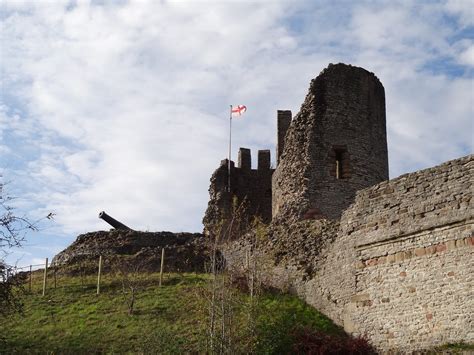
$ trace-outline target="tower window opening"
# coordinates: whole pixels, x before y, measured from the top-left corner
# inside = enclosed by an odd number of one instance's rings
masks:
[[[328,163],[329,171],[330,175],[339,180],[342,179],[350,179],[350,156],[345,145],[340,145],[336,146],[333,146],[331,150],[328,155]]]
[[[337,151],[336,149],[335,154],[335,160],[336,158],[335,164],[336,172],[335,170],[336,179],[341,179],[342,177],[342,168],[343,152],[341,151]]]

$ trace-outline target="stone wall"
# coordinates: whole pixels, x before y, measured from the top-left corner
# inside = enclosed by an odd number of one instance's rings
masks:
[[[361,68],[343,64],[330,65],[311,83],[309,91],[299,113],[295,116],[287,132],[283,152],[273,178],[273,218],[282,219],[323,218],[338,219],[342,211],[353,202],[356,191],[388,179],[388,165],[385,118],[385,99],[384,88],[375,75]]]
[[[231,161],[230,178],[230,192],[228,188],[229,184],[229,178],[228,160],[222,160],[219,168],[213,173],[209,190],[210,196],[210,200],[203,221],[205,234],[209,234],[210,231],[214,231],[218,228],[225,230],[230,219],[238,214],[239,222],[242,226],[250,227],[254,217],[260,217],[265,224],[271,222],[271,180],[274,169],[271,169],[270,162],[270,150],[258,150],[258,165],[257,169],[251,169],[251,154],[250,149],[240,148],[237,168]],[[240,210],[239,214],[235,210]]]
[[[343,64],[331,65],[311,82],[309,92],[299,112],[292,121],[290,111],[278,111],[278,127],[277,170],[266,169],[264,174],[250,168],[250,150],[241,150],[238,169],[231,165],[231,192],[227,191],[227,161],[212,175],[210,192],[211,199],[204,221],[205,228],[210,229],[216,222],[231,218],[234,202],[249,199],[250,208],[245,215],[248,221],[257,214],[270,224],[265,229],[264,237],[255,230],[228,245],[224,252],[229,268],[245,271],[249,258],[256,260],[261,278],[267,285],[295,293],[352,333],[366,335],[381,350],[395,349],[405,351],[424,349],[452,342],[474,343],[474,257],[472,184],[474,164],[472,155],[453,160],[432,168],[401,176],[389,181],[386,137],[384,88],[374,74],[363,69]]]
[[[414,348],[428,348],[434,345],[474,341],[474,251],[474,237],[471,237],[472,223],[455,226],[441,227],[414,235],[405,240],[396,240],[384,245],[359,250],[359,262],[368,257],[364,262],[366,266],[356,271],[356,294],[351,297],[352,322],[354,326],[353,332],[366,334],[372,341],[380,346],[402,350],[410,350]]]
[[[295,293],[353,334],[366,335],[379,350],[412,351],[455,342],[474,343],[474,253],[472,184],[474,160],[472,155],[425,170],[401,176],[358,192],[354,202],[343,214],[340,221],[307,220],[290,223],[275,221],[268,227],[265,238],[246,237],[229,246],[225,253],[230,266],[244,269],[245,253],[252,251],[252,257],[257,258],[262,279],[267,285]],[[257,247],[251,240],[261,240]]]
[[[350,332],[367,335],[376,346],[383,349],[415,350],[452,342],[474,342],[474,276],[474,257],[472,185],[474,163],[471,155],[425,170],[405,175],[358,192],[355,203],[343,213],[338,237],[317,267],[317,276],[307,284],[306,300],[326,313]]]

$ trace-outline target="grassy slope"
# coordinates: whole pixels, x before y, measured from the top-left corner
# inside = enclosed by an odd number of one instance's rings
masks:
[[[207,276],[190,274],[182,275],[172,275],[166,279],[162,288],[158,287],[158,275],[152,274],[143,279],[142,289],[138,294],[134,315],[129,316],[120,282],[106,278],[103,283],[101,296],[95,294],[94,278],[60,278],[56,289],[49,289],[45,298],[40,295],[40,280],[35,282],[32,293],[25,297],[24,315],[16,315],[7,320],[2,320],[2,329],[6,329],[6,344],[1,344],[0,352],[9,353],[41,352],[70,353],[163,352],[167,353],[200,352],[205,350],[208,310],[208,304],[204,298],[207,281]],[[253,344],[253,349],[261,353],[279,353],[291,346],[290,331],[295,325],[303,325],[343,336],[341,331],[328,319],[293,296],[264,294],[259,300],[258,314],[255,318],[255,332],[259,341]],[[236,298],[235,317],[236,341],[247,341],[248,315],[245,309],[248,297],[238,292]]]

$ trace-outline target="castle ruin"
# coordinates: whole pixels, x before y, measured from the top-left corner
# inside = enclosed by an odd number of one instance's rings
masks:
[[[388,179],[388,165],[385,114],[385,98],[383,86],[375,76],[364,69],[340,64],[328,66],[312,83],[304,103],[289,127],[285,137],[286,142],[273,178],[272,189],[273,218],[297,219],[313,217],[333,219],[339,218],[341,214],[353,201],[357,191]],[[284,132],[278,132],[279,137]]]
[[[270,169],[270,151],[259,151],[258,169],[251,169],[250,150],[240,149],[238,167],[231,162],[231,184],[229,190],[227,160],[223,161],[211,178],[210,199],[204,220],[205,232],[210,234],[233,218],[236,206],[246,205],[242,216],[248,226],[255,216],[268,225],[267,238],[256,248],[251,230],[227,246],[225,253],[227,263],[235,269],[245,270],[244,261],[249,257],[258,258],[265,283],[297,294],[353,334],[366,335],[379,350],[414,351],[448,343],[474,342],[474,251],[472,187],[474,160],[472,154],[438,166],[388,180],[388,167],[384,88],[375,75],[361,68],[343,64],[329,65],[310,85],[309,91],[299,113],[291,120],[291,111],[277,111],[277,169]]]

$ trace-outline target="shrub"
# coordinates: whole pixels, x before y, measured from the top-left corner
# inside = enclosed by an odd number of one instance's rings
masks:
[[[293,336],[294,340],[292,352],[296,354],[303,354],[324,355],[328,354],[341,355],[356,355],[377,354],[375,350],[364,337],[346,337],[328,334],[320,331],[316,331],[308,328],[302,328],[293,330]]]

